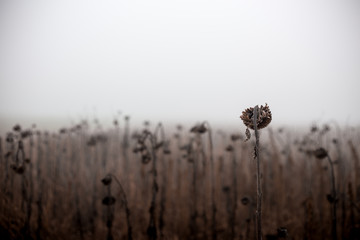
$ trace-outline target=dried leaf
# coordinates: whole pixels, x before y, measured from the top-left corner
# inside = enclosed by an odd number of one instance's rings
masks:
[[[244,142],[248,141],[251,137],[251,134],[249,128],[247,128],[245,132],[246,138]]]

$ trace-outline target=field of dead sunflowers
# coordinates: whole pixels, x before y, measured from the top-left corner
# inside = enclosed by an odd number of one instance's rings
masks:
[[[209,122],[203,122],[187,127],[182,125],[170,126],[161,123],[152,124],[146,120],[141,128],[132,128],[130,116],[114,119],[112,127],[105,129],[98,121],[94,123],[83,119],[79,124],[54,131],[43,131],[34,125],[26,128],[17,124],[0,138],[0,239],[156,239],[296,239],[359,239],[360,233],[360,128],[340,126],[333,122],[314,125],[302,130],[274,127],[270,125],[271,115],[266,106],[245,109],[239,122],[239,128],[232,131],[212,128]]]

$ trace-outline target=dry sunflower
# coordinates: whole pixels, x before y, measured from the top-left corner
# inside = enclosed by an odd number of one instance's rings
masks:
[[[272,115],[268,105],[266,103],[265,106],[261,105],[259,109],[257,120],[257,129],[261,129],[266,127],[270,123],[272,119]],[[252,107],[245,109],[240,117],[245,125],[249,128],[254,130],[254,126],[252,116],[253,118],[253,112],[254,108]]]

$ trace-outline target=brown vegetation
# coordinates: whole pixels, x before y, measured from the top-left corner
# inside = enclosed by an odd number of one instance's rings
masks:
[[[154,129],[149,122],[144,123],[144,129],[130,129],[130,118],[126,117],[123,121],[116,119],[112,128],[106,131],[97,123],[94,129],[85,121],[69,128],[61,128],[58,133],[51,133],[33,128],[25,130],[18,124],[4,138],[0,138],[0,239],[216,239],[256,239],[257,179],[255,174],[261,172],[262,196],[262,229],[263,239],[358,239],[360,228],[360,214],[359,129],[346,128],[334,130],[328,125],[311,127],[309,132],[297,133],[284,129],[275,130],[269,126],[261,130],[261,144],[244,140],[249,137],[242,134],[244,128],[240,127],[234,132],[216,131],[206,122],[199,124],[188,130],[179,125],[171,134],[159,123]],[[257,165],[253,157],[255,145],[255,157],[261,153],[261,164]],[[269,123],[270,109],[263,125],[257,127],[262,128]],[[254,123],[243,120],[253,129]]]

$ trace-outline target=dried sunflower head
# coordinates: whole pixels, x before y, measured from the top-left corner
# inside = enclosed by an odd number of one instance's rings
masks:
[[[270,123],[272,119],[272,115],[270,110],[267,104],[266,103],[264,107],[262,104],[259,108],[257,119],[257,128],[260,129],[264,128]],[[252,129],[254,130],[253,118],[253,114],[254,108],[252,107],[245,109],[240,117],[243,121],[243,122],[247,127]]]
[[[234,142],[240,139],[242,139],[242,136],[239,134],[232,134],[230,137],[233,142],[234,140]]]
[[[241,202],[243,205],[247,205],[250,201],[251,200],[247,197],[243,197],[241,200]]]
[[[204,123],[196,125],[190,129],[190,132],[202,134],[206,132],[207,130],[207,128],[206,128]]]
[[[224,149],[228,152],[232,152],[234,149],[232,145],[229,145]]]
[[[323,147],[319,148],[313,151],[313,155],[317,158],[319,159],[323,159],[328,156],[328,155],[327,151],[323,148],[321,148]]]
[[[103,197],[102,204],[108,206],[115,204],[116,200],[113,196],[106,196],[104,199]]]
[[[107,186],[108,185],[110,185],[112,181],[112,177],[109,175],[108,175],[100,181],[102,182],[102,183]]]

